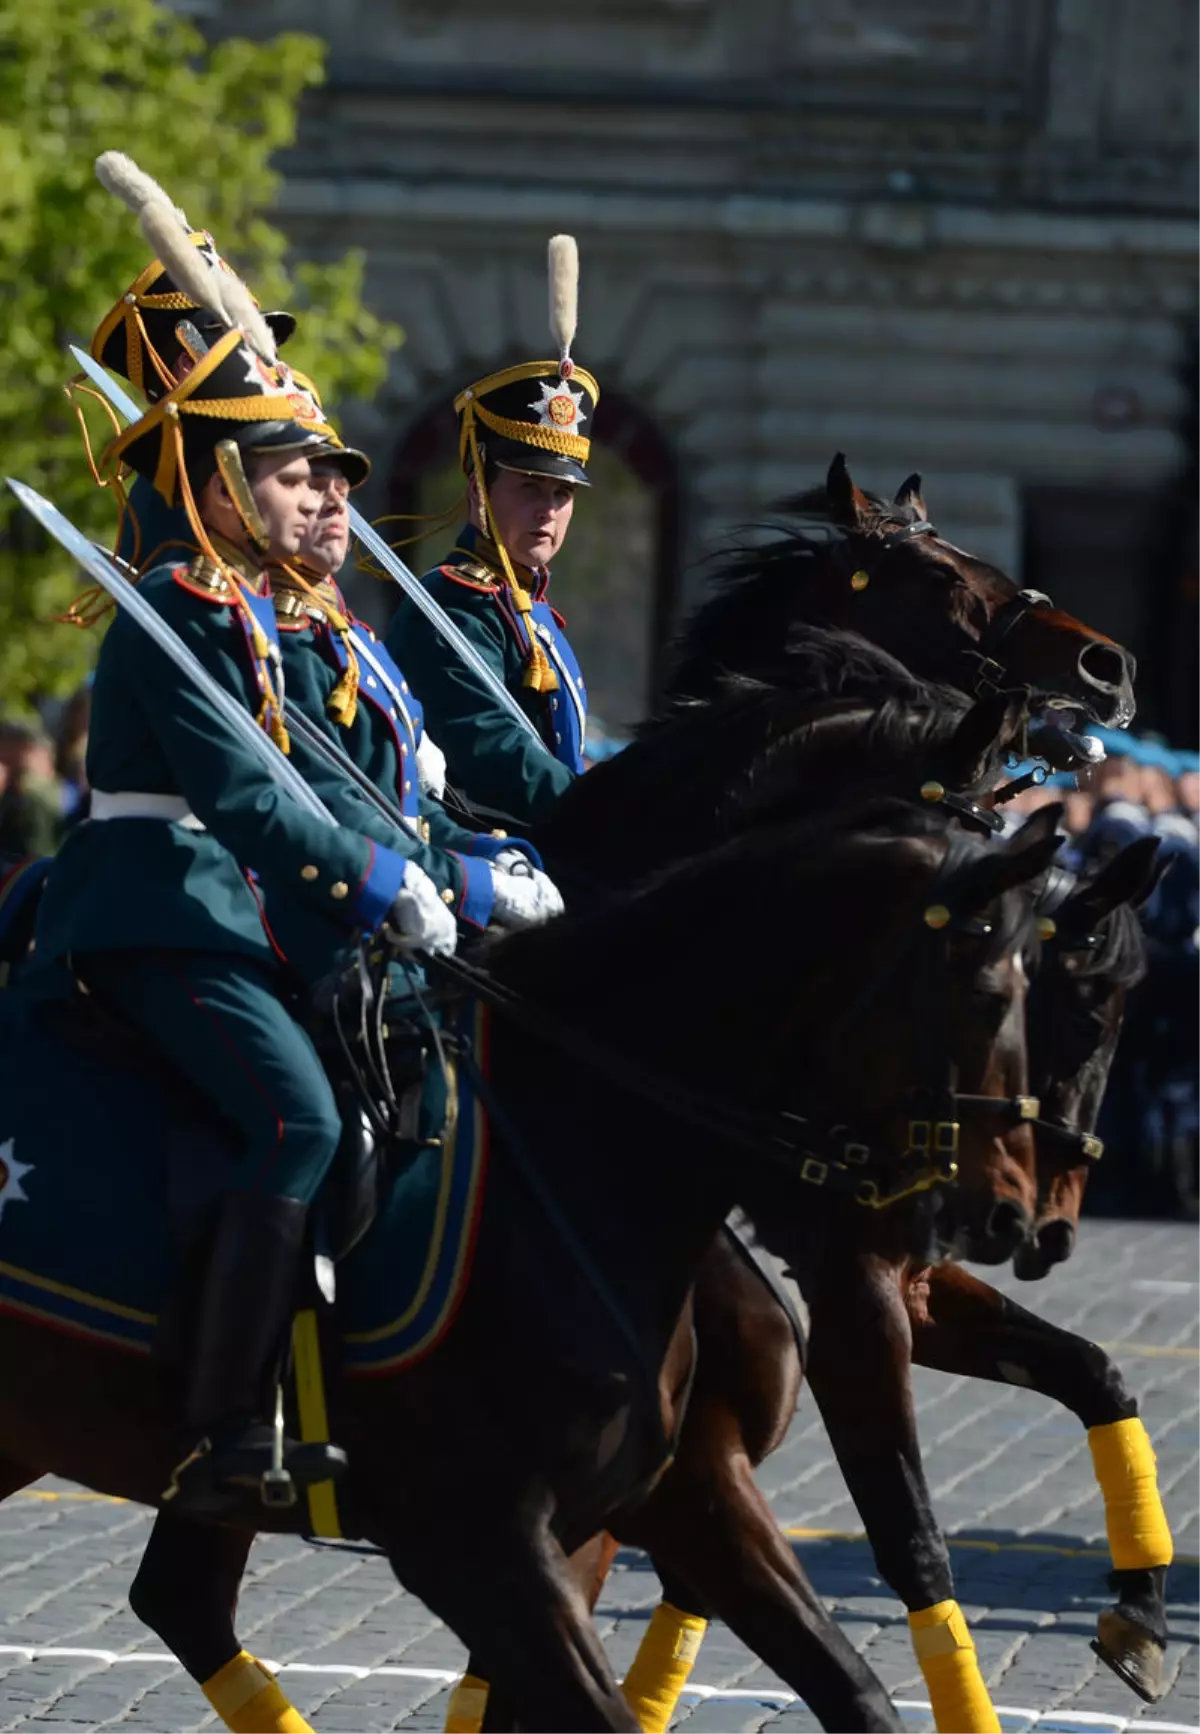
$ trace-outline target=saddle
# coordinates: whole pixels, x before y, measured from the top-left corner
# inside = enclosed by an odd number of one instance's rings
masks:
[[[381,1054],[364,1063],[356,1033],[370,1026],[377,1008],[372,997],[353,994],[358,972],[351,969],[313,994],[311,1005],[299,1009],[326,1067],[340,1112],[342,1130],[337,1152],[309,1217],[309,1235],[320,1298],[332,1302],[334,1268],[369,1232],[391,1179],[439,1116],[438,1103],[425,1101],[429,1051],[414,1039],[414,1027],[390,1011]],[[39,1003],[37,1016],[54,1040],[103,1064],[152,1078],[171,1104],[166,1150],[168,1230],[182,1275],[161,1315],[156,1351],[168,1363],[182,1358],[184,1325],[203,1265],[218,1199],[240,1183],[235,1133],[203,1095],[112,1008],[77,985],[73,992]],[[367,1093],[379,1086],[393,1106],[385,1114]]]

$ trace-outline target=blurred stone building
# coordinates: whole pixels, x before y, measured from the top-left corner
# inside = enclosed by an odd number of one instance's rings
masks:
[[[1129,642],[1141,654],[1144,719],[1190,731],[1195,658],[1195,525],[1189,502],[1196,286],[1196,0],[634,0],[503,0],[179,0],[212,34],[306,28],[330,40],[330,81],[308,101],[298,147],[289,155],[281,215],[304,256],[367,248],[370,299],[407,331],[386,387],[352,427],[376,457],[375,512],[440,505],[453,481],[453,426],[445,407],[454,390],[495,365],[547,351],[543,250],[550,233],[575,232],[583,255],[579,357],[601,380],[596,480],[556,579],[602,715],[626,723],[642,711],[670,621],[703,579],[696,563],[721,533],[822,474],[841,449],[862,486],[889,491],[916,468],[938,527]]]

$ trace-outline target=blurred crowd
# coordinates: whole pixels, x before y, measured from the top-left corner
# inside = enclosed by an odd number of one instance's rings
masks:
[[[60,708],[54,722],[0,721],[0,858],[49,855],[55,851],[69,826],[86,815],[87,799],[85,761],[90,703],[90,685],[83,686]]]
[[[1107,1149],[1088,1196],[1121,1211],[1165,1208],[1194,1218],[1197,1214],[1197,1155],[1200,1144],[1200,1102],[1197,1077],[1200,1026],[1200,756],[1173,751],[1159,741],[1095,729],[1109,755],[1101,764],[1076,776],[1056,776],[1016,797],[1010,805],[1012,822],[1047,802],[1063,800],[1069,841],[1062,855],[1067,866],[1093,872],[1132,840],[1155,835],[1170,866],[1139,914],[1147,942],[1148,974],[1131,996],[1099,1130]]]

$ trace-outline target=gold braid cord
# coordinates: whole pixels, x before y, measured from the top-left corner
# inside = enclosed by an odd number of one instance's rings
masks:
[[[187,473],[181,424],[176,416],[168,420],[169,436],[164,442],[164,451],[169,443],[173,449],[173,472],[178,481],[184,510],[202,553],[225,574],[229,582],[238,608],[248,626],[262,690],[264,697],[255,719],[285,755],[290,752],[290,741],[285,725],[282,705],[272,678],[270,659],[270,642],[248,602],[241,573],[219,555],[213,545],[199,512]]]
[[[586,463],[590,451],[590,439],[552,427],[512,420],[495,414],[476,402],[469,407],[469,412],[494,432],[515,442],[531,445]]]
[[[560,683],[536,634],[532,613],[532,604],[528,591],[518,582],[507,550],[492,520],[482,461],[475,429],[475,414],[480,413],[478,404],[467,405],[463,418],[463,437],[468,447],[485,525],[489,526],[500,560],[505,580],[523,625],[529,647],[523,679],[524,685],[540,693],[556,691]]]
[[[356,717],[360,682],[360,664],[350,635],[351,621],[317,589],[308,583],[294,567],[284,564],[280,569],[286,578],[288,586],[306,595],[324,614],[333,630],[341,637],[348,662],[326,703],[326,708],[336,723],[349,729]]]

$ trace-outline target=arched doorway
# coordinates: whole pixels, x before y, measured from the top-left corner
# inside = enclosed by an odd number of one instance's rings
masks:
[[[649,711],[663,673],[663,655],[679,595],[680,490],[674,456],[657,425],[632,402],[605,390],[597,407],[589,468],[593,487],[581,490],[568,538],[554,568],[552,599],[564,617],[588,684],[591,712],[599,730],[621,737]],[[388,492],[388,512],[399,514],[434,514],[466,495],[458,455],[456,417],[445,402],[420,418],[396,447]],[[452,545],[459,518],[403,550],[407,562],[418,574],[435,564]],[[387,525],[390,542],[421,528],[419,523]]]

